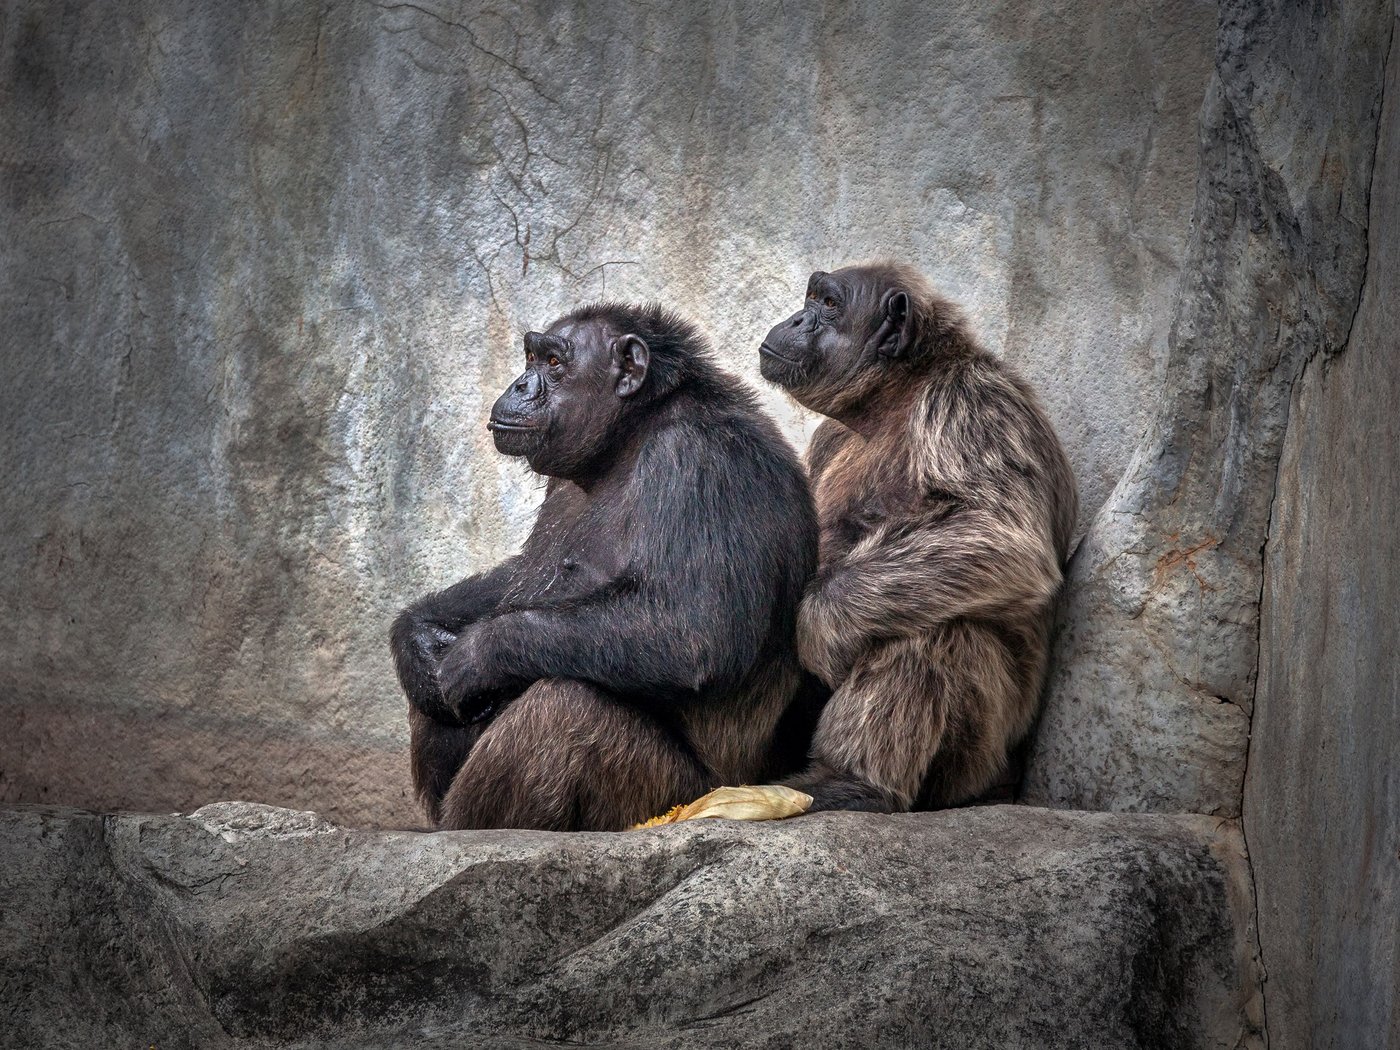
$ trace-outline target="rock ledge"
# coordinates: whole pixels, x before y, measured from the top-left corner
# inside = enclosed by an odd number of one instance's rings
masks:
[[[635,1046],[1237,1047],[1255,1042],[1257,993],[1247,880],[1235,829],[1206,818],[1071,813],[1008,806],[890,817],[829,814],[764,825],[706,821],[611,836],[507,832],[430,834],[342,829],[314,815],[243,803],[221,803],[184,816],[104,815],[41,807],[0,810],[0,947],[8,1029],[16,1045],[297,1046]]]

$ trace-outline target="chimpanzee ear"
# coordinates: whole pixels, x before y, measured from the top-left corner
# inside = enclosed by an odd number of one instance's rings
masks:
[[[893,359],[906,356],[913,346],[916,335],[914,322],[911,315],[909,294],[901,289],[892,289],[883,295],[878,314],[879,324],[869,343],[882,356]]]
[[[611,348],[616,378],[615,390],[618,396],[623,398],[633,395],[642,388],[648,372],[650,357],[649,347],[639,336],[628,334],[620,337],[614,341]]]

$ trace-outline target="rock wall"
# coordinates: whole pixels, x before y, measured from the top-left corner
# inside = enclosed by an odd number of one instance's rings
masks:
[[[1040,387],[1083,481],[1085,529],[1024,799],[1052,806],[1213,814],[1226,819],[1215,837],[1196,819],[1029,814],[983,827],[975,814],[899,825],[934,855],[989,834],[1015,852],[1092,861],[1057,889],[1014,888],[1040,908],[1030,933],[996,900],[962,926],[962,897],[1000,868],[948,855],[948,889],[923,928],[945,999],[932,1006],[895,972],[880,971],[891,1038],[929,1038],[954,1020],[1012,1037],[1149,1046],[1249,1042],[1259,1024],[1239,854],[1212,868],[1241,811],[1254,863],[1270,1045],[1343,1047],[1400,1042],[1400,797],[1395,774],[1400,687],[1395,668],[1400,371],[1396,230],[1400,174],[1391,4],[996,2],[692,5],[336,1],[321,5],[3,1],[0,8],[0,459],[8,492],[0,507],[0,800],[146,809],[190,808],[229,795],[316,809],[348,824],[410,822],[402,710],[383,646],[386,624],[405,600],[502,557],[528,527],[539,487],[489,447],[482,415],[517,366],[520,332],[591,296],[662,297],[702,320],[727,364],[756,384],[755,339],[796,301],[808,270],[881,253],[911,258],[967,306],[981,334]],[[36,895],[0,919],[11,944],[36,929],[61,937],[159,901],[176,923],[119,958],[119,940],[62,943],[85,960],[60,1026],[99,1002],[101,981],[168,964],[190,998],[166,1001],[154,984],[106,1001],[111,1031],[143,1038],[150,1016],[213,1034],[275,1015],[237,990],[281,962],[231,950],[249,930],[238,917],[236,871],[138,859],[142,837],[195,834],[178,820],[21,814],[0,883]],[[987,973],[1038,980],[1051,1031],[1011,1010],[976,1013]],[[680,1015],[725,1036],[733,1016],[782,1017],[787,985],[769,1001],[687,999]],[[397,861],[430,859],[451,888],[497,870],[457,865],[457,846],[389,837]],[[421,944],[387,938],[347,980],[363,995]],[[897,895],[871,871],[841,890],[883,923]],[[1016,946],[1006,974],[967,954],[988,931]],[[803,443],[814,420],[763,389],[790,438]],[[319,972],[312,927],[288,995]],[[1147,1004],[1153,1035],[1109,1005]],[[557,874],[547,851],[527,852],[530,877]],[[34,971],[69,978],[40,943]],[[498,916],[502,944],[518,935],[522,913]],[[1049,959],[1080,965],[1061,989]],[[290,864],[269,846],[259,878]],[[365,893],[413,895],[393,878]],[[1090,924],[1053,923],[1078,905]],[[468,919],[474,897],[445,896]]]
[[[1082,543],[1070,574],[1068,608],[1026,785],[1026,800],[1074,807],[1199,812],[1238,817],[1258,664],[1263,551],[1294,382],[1308,360],[1343,347],[1361,289],[1367,254],[1368,202],[1385,56],[1394,16],[1389,4],[1373,3],[1330,8],[1242,1],[1222,4],[1216,65],[1201,114],[1200,166],[1186,273],[1178,294],[1162,396],[1152,428]]]
[[[1371,186],[1369,239],[1364,290],[1344,346],[1335,357],[1315,357],[1295,390],[1266,556],[1260,673],[1244,798],[1244,818],[1259,897],[1259,934],[1268,970],[1268,1016],[1271,1048],[1400,1046],[1400,658],[1400,530],[1395,519],[1400,506],[1400,75],[1399,35],[1392,37],[1379,148]]]
[[[1071,449],[1090,517],[1116,483],[1160,398],[1175,290],[1188,256],[1198,113],[1211,70],[1217,12],[1208,2],[1134,6],[1091,0],[737,4],[339,2],[320,5],[7,0],[0,8],[0,328],[0,462],[11,495],[0,506],[0,605],[11,612],[0,642],[0,798],[122,808],[187,808],[230,795],[311,808],[354,823],[415,820],[406,785],[403,713],[384,648],[387,623],[404,601],[502,557],[524,534],[539,489],[492,450],[482,425],[486,408],[517,369],[520,332],[591,296],[659,297],[702,319],[727,363],[757,385],[756,340],[798,301],[809,270],[880,253],[910,258],[967,304],[980,332],[1038,384]],[[763,394],[796,443],[813,421],[770,390]]]

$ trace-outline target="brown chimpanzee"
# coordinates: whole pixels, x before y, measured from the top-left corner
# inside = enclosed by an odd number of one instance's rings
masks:
[[[834,689],[816,731],[811,769],[791,783],[814,796],[812,808],[893,810],[952,805],[972,799],[996,786],[1007,770],[1009,753],[1031,726],[1045,673],[1053,609],[1076,516],[1076,486],[1064,450],[1030,388],[1010,368],[979,346],[954,308],[909,267],[885,263],[812,274],[803,308],[770,331],[761,348],[761,374],[787,389],[799,402],[829,417],[815,433],[807,458],[821,528],[819,567],[798,612],[798,647],[803,664]]]
[[[817,538],[813,504],[797,457],[743,386],[715,366],[697,329],[661,307],[603,303],[578,309],[525,340],[525,370],[495,402],[489,425],[500,453],[522,457],[550,481],[537,521],[520,554],[410,606],[394,623],[391,640],[398,675],[410,702],[413,780],[432,821],[441,828],[622,829],[719,786],[758,781],[773,774],[789,707],[802,677],[793,648],[796,607],[815,565]]]

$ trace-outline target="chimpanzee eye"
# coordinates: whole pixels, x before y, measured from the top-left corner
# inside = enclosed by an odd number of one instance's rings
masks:
[[[547,364],[551,367],[555,367],[559,366],[560,362],[559,358],[555,355],[550,355],[547,360]]]
[[[836,302],[833,297],[827,296],[822,300],[824,307],[833,308],[836,306]]]
[[[815,291],[809,290],[806,294],[806,300],[816,300],[816,295]]]
[[[533,362],[535,358],[535,354],[531,351],[527,351],[525,355],[527,363]]]

